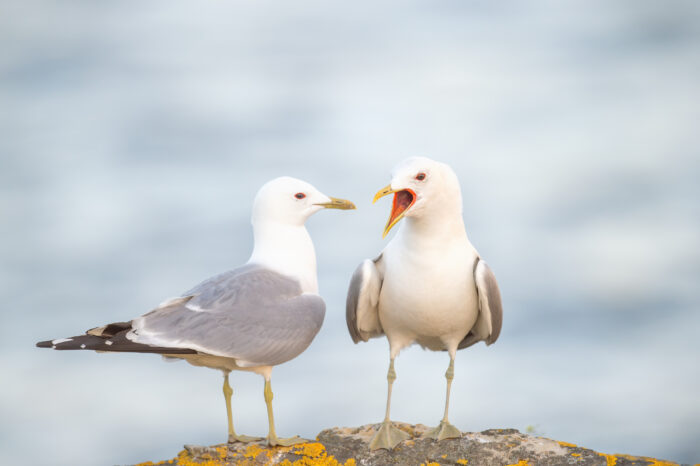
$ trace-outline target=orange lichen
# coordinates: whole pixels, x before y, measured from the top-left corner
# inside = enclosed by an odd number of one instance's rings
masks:
[[[436,462],[430,462],[426,463],[421,463],[421,466],[440,466],[440,464]]]
[[[214,448],[216,455],[215,457],[211,452],[204,453],[202,456],[203,461],[194,461],[190,453],[186,450],[181,451],[175,459],[167,460],[156,463],[149,461],[135,466],[158,466],[162,465],[175,464],[176,460],[179,466],[220,466],[227,455],[227,448],[223,446]]]
[[[272,453],[270,449],[264,448],[259,445],[255,444],[250,444],[242,454],[247,458],[255,459],[263,452],[269,459]]]
[[[519,460],[519,462],[514,464],[510,464],[506,466],[529,466],[529,464],[528,460]]]
[[[293,462],[287,459],[283,460],[280,464],[286,466],[356,466],[356,459],[350,458],[344,463],[338,462],[332,455],[328,455],[323,444],[316,442],[310,442],[287,447],[267,447],[256,444],[250,444],[244,450],[232,451],[234,464],[271,464],[274,453],[292,453],[301,457]],[[174,464],[181,466],[221,466],[227,464],[226,460],[229,449],[225,446],[221,446],[197,456],[196,462],[188,450],[183,450],[176,458],[158,463],[146,462],[136,466],[152,466]]]
[[[621,458],[627,459],[631,461],[635,461],[642,460],[649,462],[649,466],[677,466],[677,463],[670,462],[656,459],[648,457],[641,457],[621,454],[617,454],[616,457]]]
[[[610,455],[602,453],[598,453],[598,454],[606,459],[607,465],[608,466],[615,466],[617,462],[617,458],[613,455]]]
[[[558,441],[558,444],[565,447],[569,447],[574,448],[578,446],[576,445],[571,443],[560,441]]]
[[[210,453],[205,453],[202,457],[205,461],[194,461],[190,453],[186,450],[181,451],[176,459],[178,466],[219,466],[223,463],[220,461],[226,457],[226,448],[222,446],[223,452],[223,456],[220,449],[218,447],[216,450],[218,458],[213,458]]]
[[[147,461],[142,463],[137,464],[134,466],[158,466],[174,464],[175,460],[176,459],[171,459],[169,460],[165,460],[158,462]],[[186,454],[187,452],[183,450],[184,451],[180,452],[177,459]]]
[[[468,464],[468,460],[466,459],[458,459],[456,462],[461,465],[466,465]]]
[[[322,444],[317,442],[315,443],[306,443],[296,446],[295,453],[305,456],[316,457],[320,457],[325,451],[325,446]]]
[[[285,460],[280,463],[280,465],[287,466],[356,466],[356,463],[354,459],[348,459],[344,464],[337,461],[332,455],[328,455],[323,444],[316,442],[312,443],[306,443],[294,446],[293,453],[303,457],[293,462],[289,460]]]
[[[650,461],[652,461],[651,462],[650,466],[677,466],[677,463],[668,462],[668,461],[659,460],[651,458],[646,458],[646,457],[643,459]]]
[[[578,457],[582,456],[581,455],[580,453],[571,453],[571,456]]]

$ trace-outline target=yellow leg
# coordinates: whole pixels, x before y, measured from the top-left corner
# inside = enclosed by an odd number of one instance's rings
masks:
[[[457,438],[461,437],[461,431],[451,424],[449,423],[448,418],[449,402],[450,398],[451,386],[454,376],[454,357],[451,357],[449,366],[445,374],[447,382],[446,391],[446,400],[444,414],[443,418],[438,426],[425,433],[426,437],[435,439],[439,441],[448,438]]]
[[[385,421],[390,421],[390,416],[391,396],[392,394],[393,384],[397,377],[394,367],[394,360],[393,357],[390,361],[390,365],[387,374],[388,387],[387,398],[387,402],[385,416]]]
[[[446,388],[446,399],[444,415],[442,420],[448,423],[448,414],[450,397],[451,389],[452,382],[454,378],[454,358],[450,358],[450,363],[448,369],[445,374],[446,380],[447,381]]]
[[[390,413],[391,399],[393,384],[396,379],[396,373],[394,369],[394,359],[391,357],[389,369],[387,374],[388,388],[385,418],[377,432],[371,440],[369,445],[371,450],[381,449],[382,448],[390,450],[394,448],[399,443],[410,438],[409,434],[392,425],[390,418]]]
[[[231,399],[233,391],[229,383],[229,374],[225,374],[224,379],[223,392],[225,397],[228,421],[228,443],[243,442],[245,443],[260,440],[260,438],[241,435],[237,435],[234,429],[233,423]]]
[[[309,441],[297,436],[289,438],[278,438],[275,431],[274,418],[272,406],[273,394],[271,387],[270,380],[265,378],[264,397],[266,403],[268,416],[269,428],[269,433],[267,439],[269,446],[288,446]]]

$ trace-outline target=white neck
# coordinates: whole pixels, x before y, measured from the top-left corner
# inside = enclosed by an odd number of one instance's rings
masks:
[[[315,250],[310,237],[304,225],[292,225],[274,222],[253,221],[254,237],[254,247],[253,252],[248,262],[263,265],[283,274],[299,280],[303,292],[318,293],[318,288]]]
[[[461,195],[458,189],[450,189],[443,192],[433,193],[429,204],[425,204],[415,207],[421,207],[413,214],[409,211],[404,220],[406,224],[403,230],[408,230],[406,233],[410,232],[440,240],[449,238],[452,235],[466,235],[462,214],[462,206]]]
[[[402,244],[407,250],[418,251],[427,256],[433,253],[438,254],[450,254],[446,251],[462,250],[470,247],[463,220],[461,210],[458,206],[443,205],[443,206],[422,210],[419,215],[407,216],[402,220],[403,224],[396,236],[397,244]]]

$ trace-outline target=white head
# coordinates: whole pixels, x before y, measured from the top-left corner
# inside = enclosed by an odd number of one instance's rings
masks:
[[[451,168],[446,164],[423,157],[411,157],[401,162],[393,169],[391,183],[375,195],[374,202],[383,196],[394,193],[394,197],[391,214],[384,231],[384,237],[396,223],[404,217],[412,217],[416,219],[429,217],[438,219],[446,214],[462,215],[462,201],[460,185],[457,177]]]
[[[308,183],[291,177],[283,176],[270,181],[261,187],[256,196],[253,204],[252,221],[254,225],[260,223],[275,223],[289,225],[303,225],[308,218],[313,214],[324,208],[330,208],[347,210],[356,208],[352,202],[327,196]]]
[[[304,292],[316,293],[318,289],[315,252],[311,239],[304,225],[305,221],[313,214],[324,208],[330,208],[347,210],[356,208],[350,201],[329,197],[323,194],[311,185],[303,181],[289,177],[280,177],[267,182],[258,192],[254,200],[252,218],[254,237],[254,248],[248,263],[256,263],[272,268],[278,272],[298,279]]]

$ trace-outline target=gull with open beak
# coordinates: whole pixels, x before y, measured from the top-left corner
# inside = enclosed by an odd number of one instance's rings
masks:
[[[423,157],[406,159],[394,169],[391,183],[376,194],[374,201],[390,194],[394,195],[391,213],[384,230],[384,237],[402,218],[406,219],[395,236],[377,258],[363,261],[353,275],[347,296],[346,317],[349,332],[355,343],[384,335],[388,338],[390,349],[387,402],[385,419],[370,443],[370,449],[390,449],[410,436],[390,423],[390,409],[392,386],[395,379],[394,360],[402,349],[415,343],[434,351],[447,351],[451,359],[445,376],[447,380],[445,410],[440,424],[425,435],[437,440],[460,437],[462,432],[447,421],[456,352],[483,340],[488,346],[497,340],[501,329],[502,313],[500,293],[495,277],[488,265],[483,261],[467,237],[462,216],[462,199],[458,178],[449,166]]]
[[[277,438],[272,407],[271,371],[273,367],[295,358],[308,347],[320,329],[325,316],[325,303],[318,293],[316,258],[313,244],[304,224],[311,215],[323,209],[355,209],[352,202],[326,196],[308,183],[291,177],[280,177],[266,183],[258,192],[254,200],[252,218],[254,245],[252,254],[247,264],[207,279],[181,295],[168,299],[149,312],[130,321],[113,323],[89,330],[83,335],[40,342],[36,346],[61,350],[90,350],[100,352],[127,352],[160,354],[169,359],[183,359],[194,365],[221,370],[224,375],[223,390],[227,409],[229,442],[252,442],[260,439],[238,434],[234,430],[231,406],[232,389],[229,383],[229,372],[236,370],[255,372],[264,377],[264,398],[267,409],[269,429],[267,439],[268,445],[290,445],[305,441],[299,437]]]

